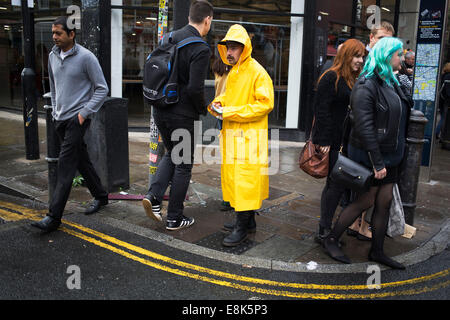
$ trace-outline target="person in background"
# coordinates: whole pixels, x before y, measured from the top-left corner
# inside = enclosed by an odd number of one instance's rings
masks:
[[[336,57],[334,56],[326,61],[322,67],[321,70],[320,74],[322,75],[326,71],[332,67],[335,59]],[[343,43],[342,43],[337,47],[337,51],[336,56],[338,53],[340,48],[342,47]]]
[[[400,69],[399,74],[407,76],[410,82],[414,81],[413,80],[413,76],[415,63],[415,53],[411,50],[406,52],[405,57],[401,64],[401,68]]]
[[[383,20],[379,26],[374,26],[371,30],[369,37],[369,43],[366,47],[367,55],[371,51],[378,41],[384,38],[385,37],[393,37],[395,34],[395,30],[392,24],[387,21]]]
[[[439,90],[439,111],[440,119],[436,128],[435,135],[436,133],[436,139],[440,141],[441,134],[444,130],[445,126],[450,125],[450,124],[445,122],[446,120],[448,109],[450,106],[450,61],[444,65],[444,67],[442,71],[442,75]]]
[[[229,65],[225,64],[220,57],[215,59],[212,65],[212,71],[215,77],[215,98],[225,93],[226,83],[227,77],[230,69],[231,69]],[[222,201],[221,206],[221,211],[228,211],[233,210],[229,202]],[[234,224],[226,224],[224,229],[233,229]],[[222,120],[218,120],[218,129],[222,131]]]
[[[362,69],[365,50],[363,43],[355,39],[349,39],[340,45],[337,55],[331,68],[326,71],[319,79],[316,92],[314,108],[315,116],[315,123],[312,129],[313,133],[312,137],[313,143],[320,146],[322,152],[329,152],[329,174],[330,174],[338,156],[341,147],[344,128],[344,123],[348,113],[348,107],[353,86]],[[320,243],[331,229],[333,217],[340,200],[344,193],[345,188],[331,180],[328,175],[321,197],[321,215],[318,234],[316,236],[316,241]]]
[[[211,68],[215,78],[215,97],[222,95],[225,91],[228,74],[231,68],[230,66],[225,64],[221,59],[220,57],[215,59],[213,63]],[[223,129],[222,128],[222,120],[219,120],[219,130]]]
[[[378,42],[369,54],[362,73],[353,89],[350,104],[353,117],[348,147],[348,154],[349,158],[373,170],[374,176],[370,190],[359,193],[354,201],[344,209],[328,236],[323,241],[324,250],[334,259],[344,263],[351,263],[349,259],[341,250],[339,244],[339,239],[344,232],[362,212],[374,206],[374,212],[371,220],[372,234],[372,245],[368,256],[369,260],[381,263],[395,269],[405,269],[403,265],[385,255],[383,248],[385,236],[389,219],[389,210],[393,195],[393,185],[398,182],[398,168],[404,157],[406,144],[407,125],[411,108],[410,101],[403,93],[393,72],[400,64],[399,54],[402,49],[402,41],[392,37],[386,37]],[[386,128],[374,136],[378,128]]]
[[[398,68],[393,70],[394,73],[398,80],[400,84],[400,88],[402,89],[404,94],[409,98],[412,99],[412,82],[408,76],[409,75],[403,74],[401,72],[401,64]],[[399,56],[402,57],[403,53],[399,54]]]

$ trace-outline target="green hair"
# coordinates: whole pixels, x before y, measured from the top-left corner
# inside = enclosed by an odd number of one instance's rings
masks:
[[[363,70],[361,74],[364,74],[367,79],[377,74],[389,85],[392,86],[395,82],[398,86],[399,83],[393,72],[393,70],[390,62],[395,52],[403,49],[403,43],[399,39],[392,37],[386,37],[379,40],[370,52],[368,56]]]

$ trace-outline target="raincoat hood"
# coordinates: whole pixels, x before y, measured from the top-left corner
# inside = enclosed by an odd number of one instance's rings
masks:
[[[226,41],[233,41],[238,42],[244,45],[244,49],[237,64],[238,66],[249,57],[251,56],[252,51],[252,47],[250,38],[245,28],[240,25],[234,24],[236,25],[231,26],[226,35],[224,39],[221,40],[218,44],[218,50],[222,60],[226,65],[231,65],[227,59],[227,54]]]

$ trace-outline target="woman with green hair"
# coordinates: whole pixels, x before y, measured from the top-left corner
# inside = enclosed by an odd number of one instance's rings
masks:
[[[402,53],[402,42],[396,38],[389,37],[380,39],[369,54],[362,72],[353,89],[350,104],[352,117],[351,130],[349,138],[348,153],[349,158],[373,170],[374,178],[369,190],[357,195],[355,201],[344,209],[329,235],[324,240],[323,245],[328,254],[334,259],[346,263],[352,263],[341,250],[338,241],[342,234],[355,220],[364,211],[374,206],[374,211],[371,224],[372,232],[372,244],[369,254],[369,260],[378,262],[396,269],[405,269],[403,265],[391,259],[384,254],[383,245],[389,217],[389,210],[393,195],[393,186],[398,180],[398,169],[403,159],[406,143],[407,121],[411,107],[410,102],[401,89],[393,71],[401,64],[400,57]]]

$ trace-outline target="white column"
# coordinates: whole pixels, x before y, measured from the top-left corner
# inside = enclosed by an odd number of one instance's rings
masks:
[[[288,82],[287,101],[286,124],[286,128],[298,128],[298,122],[300,107],[300,99],[301,79],[302,69],[303,47],[303,39],[304,17],[291,17],[291,30],[290,37],[289,60]],[[305,0],[291,0],[291,13],[304,13]]]
[[[121,98],[122,96],[122,48],[123,26],[122,9],[112,9],[111,12],[111,86],[110,90],[111,94],[111,97],[116,97]],[[123,5],[123,0],[112,0],[110,5]]]
[[[420,6],[420,0],[403,0],[400,2],[399,15],[399,23],[397,32],[397,36],[403,41],[404,45],[404,49],[412,49],[414,52],[416,49],[416,41],[418,21]],[[407,43],[409,40],[409,44]]]

